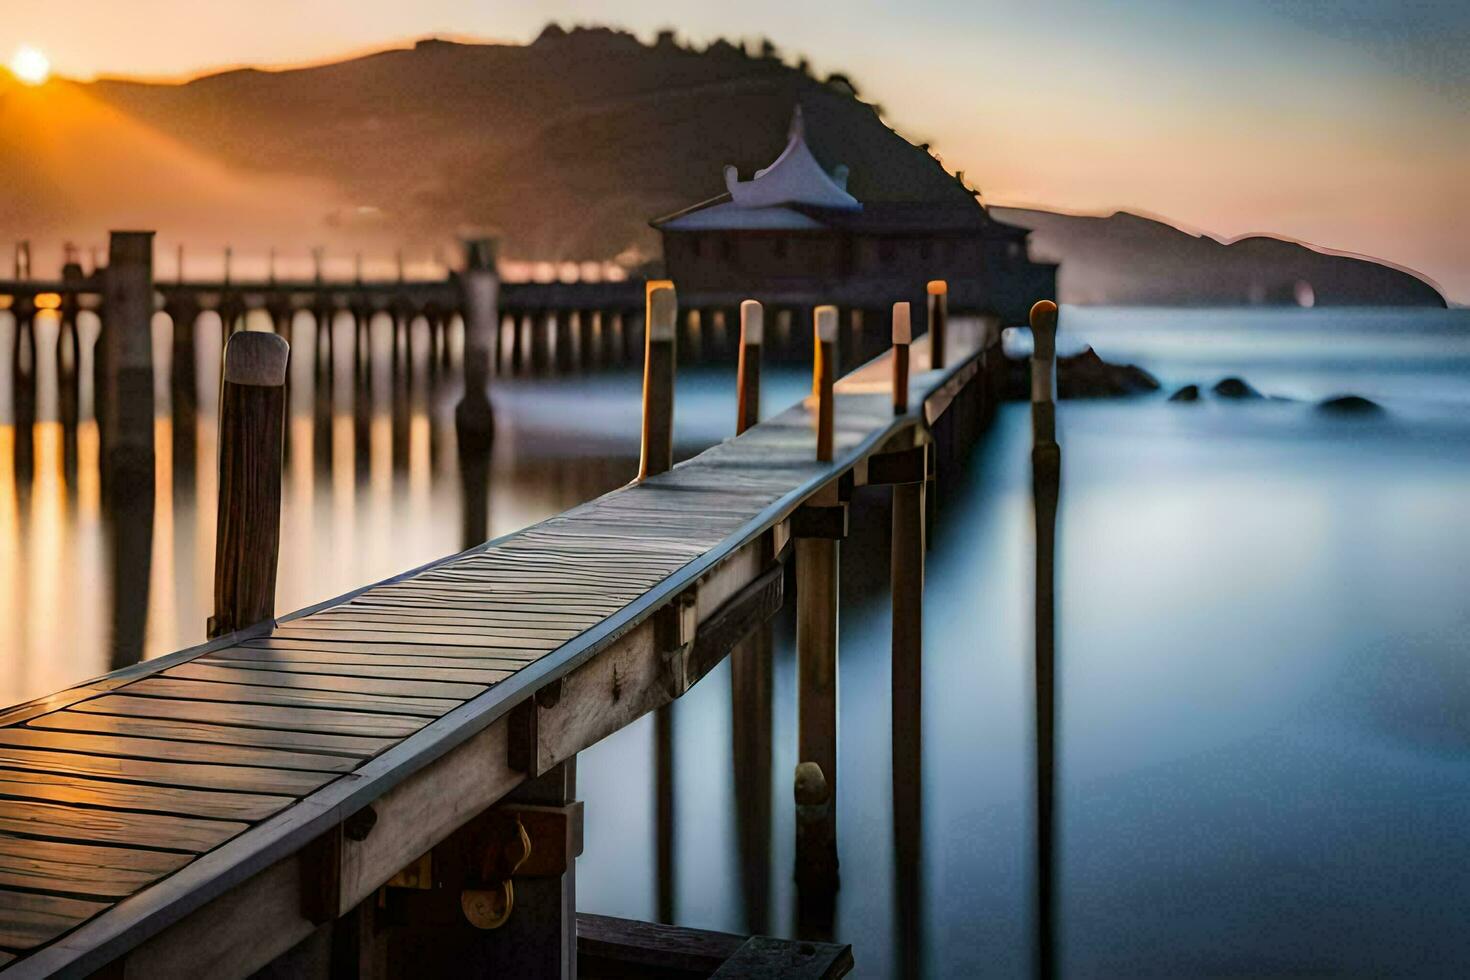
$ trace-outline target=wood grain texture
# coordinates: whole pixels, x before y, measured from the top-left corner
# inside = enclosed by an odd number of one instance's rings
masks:
[[[168,676],[156,676],[139,681],[121,690],[129,696],[196,701],[217,701],[235,705],[272,705],[409,715],[433,719],[453,708],[458,702],[448,699],[395,697],[364,694],[350,691],[325,691],[173,679]]]
[[[5,912],[0,917],[0,946],[23,950],[45,943],[106,908],[105,904],[69,898],[23,893],[0,888],[0,908]]]
[[[84,806],[247,821],[264,819],[294,802],[292,796],[163,787],[32,771],[0,770],[0,798],[69,804]]]
[[[267,334],[274,343],[237,333],[227,344],[219,408],[219,473],[213,615],[208,623],[210,637],[226,634],[273,617],[279,545],[286,400],[283,340]],[[282,362],[278,384],[265,385],[260,382],[275,377],[276,361]],[[239,382],[230,379],[237,375],[247,380]]]
[[[173,700],[162,698],[111,695],[76,704],[74,711],[117,715],[136,718],[169,719],[280,730],[290,732],[356,735],[390,739],[406,737],[423,726],[423,719],[405,716],[262,705]]]
[[[0,833],[93,843],[111,843],[164,850],[198,852],[208,850],[246,829],[247,824],[240,822],[67,806],[33,801],[0,800]]]
[[[148,760],[180,762],[199,762],[231,765],[310,770],[322,772],[343,772],[355,766],[351,759],[329,756],[311,755],[235,745],[184,741],[153,737],[141,738],[52,730],[42,727],[13,727],[0,729],[0,745],[24,748],[47,749],[91,755],[118,756]],[[55,725],[62,712],[45,720]]]
[[[81,733],[138,736],[149,742],[157,741],[166,746],[187,744],[192,747],[171,752],[170,757],[178,761],[223,762],[228,760],[212,755],[215,750],[270,753],[246,763],[247,753],[239,763],[272,767],[328,771],[340,771],[356,766],[356,760],[374,755],[393,744],[393,739],[329,734],[301,731],[237,727],[231,725],[172,720],[165,717],[135,717],[72,711],[61,711],[32,720],[29,727]],[[206,757],[190,756],[195,752],[212,753]]]
[[[60,892],[82,897],[113,898],[125,897],[187,863],[189,856],[185,854],[0,836],[0,889],[13,888],[28,891]]]
[[[237,792],[276,794],[298,796],[319,788],[333,778],[333,774],[294,770],[154,761],[112,756],[99,756],[68,752],[24,749],[0,746],[0,767],[23,771],[46,772],[168,786],[221,789]]]

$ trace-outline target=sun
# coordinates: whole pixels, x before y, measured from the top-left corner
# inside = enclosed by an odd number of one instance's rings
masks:
[[[17,79],[29,85],[40,85],[46,82],[50,76],[51,66],[49,58],[38,49],[29,45],[21,45],[13,55],[9,65],[11,71]]]

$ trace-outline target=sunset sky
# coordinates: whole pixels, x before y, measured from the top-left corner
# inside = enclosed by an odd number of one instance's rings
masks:
[[[901,3],[795,4],[787,0],[706,3],[654,0],[618,5],[588,2],[499,3],[482,0],[251,0],[250,4],[176,0],[8,0],[0,29],[0,58],[27,44],[45,53],[59,74],[81,78],[102,74],[185,77],[230,64],[280,65],[326,60],[431,34],[529,42],[546,22],[612,24],[647,37],[669,25],[690,41],[768,36],[791,58],[804,54],[819,72],[844,70],[906,137],[931,142],[950,168],[963,168],[991,203],[1026,203],[1077,211],[1137,210],[1226,237],[1268,231],[1331,248],[1379,256],[1428,274],[1457,302],[1470,302],[1470,3],[1457,0],[1232,0],[1228,3],[934,0]]]

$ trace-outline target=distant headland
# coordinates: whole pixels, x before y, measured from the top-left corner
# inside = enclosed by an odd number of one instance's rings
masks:
[[[175,85],[108,79],[74,86],[97,110],[87,115],[84,160],[57,179],[16,153],[0,164],[0,177],[30,191],[4,208],[5,223],[17,235],[65,237],[97,234],[110,220],[139,220],[154,202],[168,202],[167,215],[152,222],[166,238],[300,249],[321,243],[364,248],[443,246],[465,227],[494,227],[501,231],[504,255],[528,260],[617,261],[633,268],[657,259],[658,241],[648,219],[720,193],[719,176],[727,163],[748,174],[780,152],[795,103],[813,106],[848,160],[820,160],[825,167],[866,161],[865,172],[890,174],[885,199],[971,191],[962,174],[949,174],[925,147],[903,139],[842,73],[820,78],[768,42],[751,46],[720,40],[698,50],[679,43],[670,32],[649,43],[611,28],[564,29],[552,25],[530,45],[461,43],[434,39],[333,64],[282,70],[237,69]],[[1406,270],[1265,237],[1225,244],[1127,213],[1085,219],[1040,210],[994,209],[996,218],[1032,229],[1034,255],[1062,263],[1060,298],[1068,303],[1245,304],[1445,305],[1438,289]],[[52,130],[52,144],[69,142],[64,120]],[[170,169],[168,146],[189,164]]]

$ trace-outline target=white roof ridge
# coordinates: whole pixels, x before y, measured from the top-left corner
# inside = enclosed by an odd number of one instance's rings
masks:
[[[753,208],[786,205],[803,205],[840,210],[861,210],[862,204],[846,190],[846,167],[838,167],[836,178],[824,170],[807,145],[801,108],[796,107],[787,144],[775,161],[768,166],[756,172],[750,181],[740,181],[736,167],[727,165],[724,169],[725,184],[733,203],[740,207]]]

